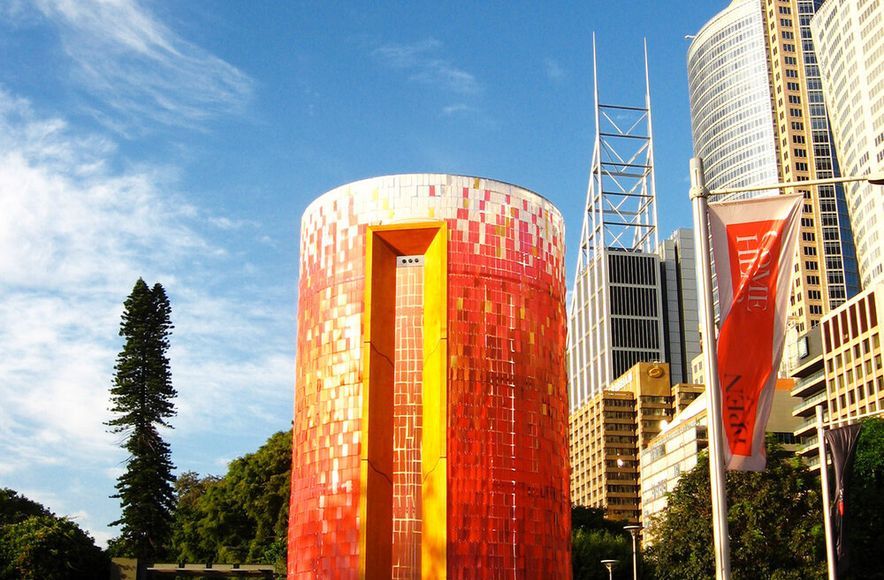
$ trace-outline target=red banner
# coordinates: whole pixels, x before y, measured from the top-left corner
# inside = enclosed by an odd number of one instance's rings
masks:
[[[760,198],[709,205],[710,228],[717,281],[721,325],[718,343],[718,358],[726,468],[734,470],[762,471],[766,463],[764,434],[773,398],[778,369],[782,355],[789,301],[789,294],[802,199],[801,194]]]

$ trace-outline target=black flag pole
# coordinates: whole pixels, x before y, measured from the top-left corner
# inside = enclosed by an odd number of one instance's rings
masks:
[[[817,428],[824,524],[827,553],[827,568],[829,580],[835,580],[846,571],[849,564],[846,536],[849,509],[845,500],[845,494],[851,477],[853,461],[861,426],[857,421],[867,417],[884,415],[881,410],[835,419],[824,420],[824,404],[816,406]],[[830,500],[830,491],[827,447],[831,454],[831,462],[834,469],[834,499]]]
[[[859,423],[831,429],[825,432],[825,441],[831,454],[834,471],[834,497],[831,505],[826,507],[830,510],[833,529],[837,575],[843,575],[849,565],[849,556],[846,538],[846,527],[848,520],[848,507],[845,500],[845,491],[849,484],[852,471],[852,465],[855,454],[857,441],[861,428]]]

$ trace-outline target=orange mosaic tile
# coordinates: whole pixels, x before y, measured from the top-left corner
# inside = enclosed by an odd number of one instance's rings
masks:
[[[565,352],[564,226],[560,213],[544,198],[516,186],[479,178],[430,174],[382,177],[349,184],[321,196],[308,208],[302,220],[298,320],[298,340],[288,578],[421,578],[570,577],[570,549]],[[389,441],[378,442],[382,456],[389,448],[390,462],[368,463],[391,483],[368,493],[388,494],[389,510],[375,529],[390,537],[367,543],[361,513],[364,465],[365,384],[365,352],[366,242],[370,226],[408,225],[416,221],[444,223],[447,231],[445,290],[447,365],[445,372],[444,457],[445,474],[444,523],[436,512],[423,510],[429,498],[424,480],[433,466],[423,465],[422,442],[427,401],[421,391],[427,348],[422,332],[425,303],[433,287],[424,277],[433,265],[396,268],[394,290],[370,300],[388,302],[395,313],[392,399],[372,423],[389,429]],[[426,548],[440,526],[446,533],[442,547]],[[390,553],[365,560],[365,546]],[[382,571],[365,562],[384,562]]]

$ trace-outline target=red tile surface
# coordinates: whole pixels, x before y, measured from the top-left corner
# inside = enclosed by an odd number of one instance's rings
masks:
[[[448,575],[452,578],[570,578],[570,550],[565,353],[564,231],[561,215],[543,198],[509,184],[463,177],[428,175],[387,177],[359,182],[331,191],[309,207],[302,221],[292,489],[289,537],[289,578],[357,578],[359,561],[359,484],[361,392],[361,333],[366,225],[408,219],[445,219],[449,227],[448,348]],[[419,529],[420,501],[409,500],[407,491],[420,471],[419,361],[410,364],[421,341],[407,334],[419,305],[402,304],[403,324],[397,332],[402,340],[402,383],[394,410],[399,458],[393,515],[402,533],[391,541],[395,562],[405,562],[418,540],[408,535]]]

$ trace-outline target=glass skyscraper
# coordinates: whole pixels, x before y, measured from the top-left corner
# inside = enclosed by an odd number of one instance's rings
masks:
[[[810,25],[819,57],[819,63],[841,167],[846,175],[860,175],[884,168],[884,11],[879,0],[831,0],[822,4]],[[847,185],[847,196],[863,286],[870,289],[876,281],[884,280],[884,199],[880,187],[863,182]]]
[[[838,167],[831,140],[813,43],[809,33],[810,21],[820,2],[812,0],[736,0],[714,17],[698,32],[688,52],[688,70],[695,155],[703,158],[709,189],[748,186],[783,181],[796,182],[836,176]],[[858,291],[855,252],[842,188],[833,186],[795,187],[784,193],[800,193],[805,197],[801,222],[800,254],[792,290],[790,318],[798,333],[818,324],[822,316]],[[742,195],[746,196],[773,195],[775,190]]]

